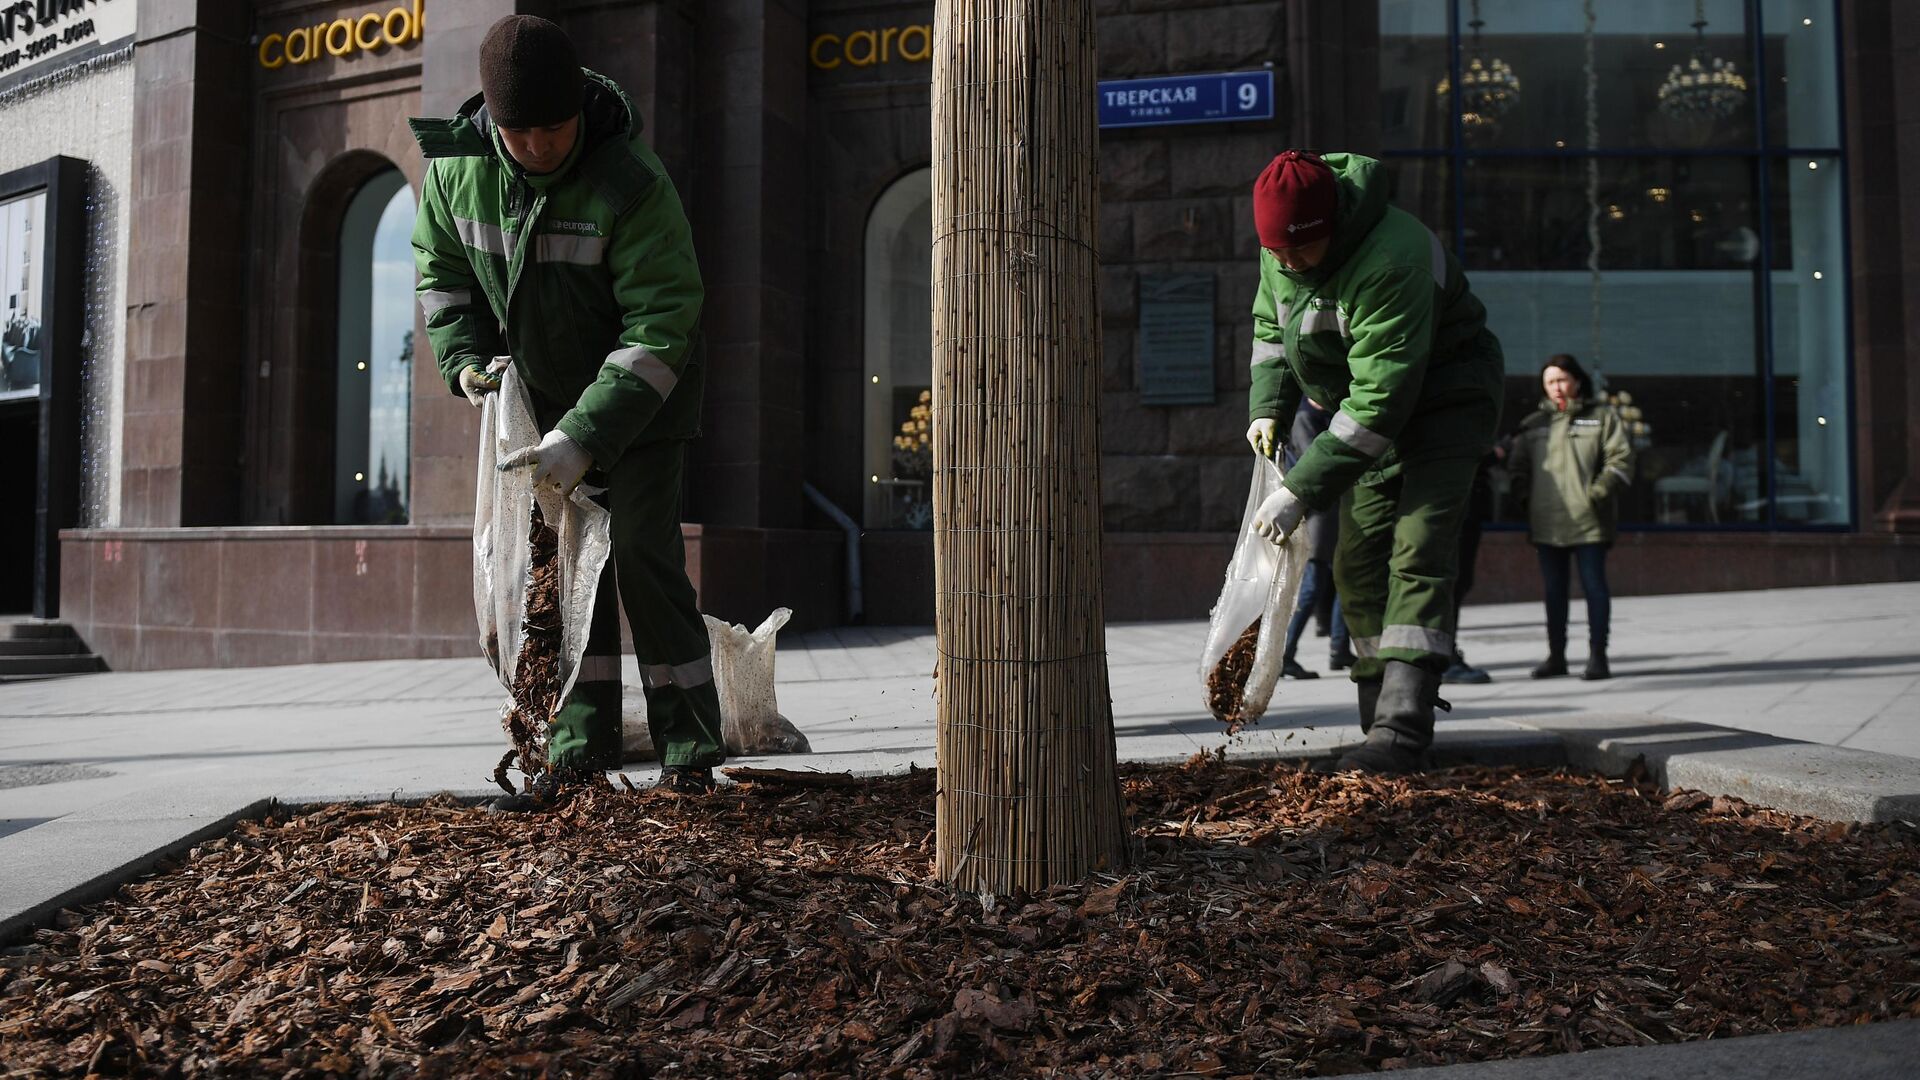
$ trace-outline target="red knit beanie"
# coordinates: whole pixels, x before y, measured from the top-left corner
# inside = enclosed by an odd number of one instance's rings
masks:
[[[1337,207],[1337,182],[1331,169],[1320,157],[1304,151],[1288,150],[1277,156],[1261,174],[1254,187],[1253,209],[1256,227],[1261,245],[1272,250],[1302,246],[1331,236]]]

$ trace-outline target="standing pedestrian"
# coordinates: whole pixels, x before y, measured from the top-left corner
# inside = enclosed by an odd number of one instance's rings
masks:
[[[709,791],[725,750],[707,635],[684,564],[679,498],[686,442],[698,434],[704,377],[699,322],[704,294],[687,219],[671,180],[641,136],[641,119],[630,98],[610,79],[581,69],[568,36],[552,21],[512,14],[492,24],[480,47],[481,90],[452,117],[411,122],[428,164],[413,240],[429,339],[448,387],[478,405],[501,384],[487,371],[490,358],[507,354],[530,394],[544,439],[501,465],[531,465],[536,483],[568,494],[587,478],[609,510],[613,554],[600,581],[585,656],[574,687],[549,728],[548,768],[533,780],[533,798],[500,800],[503,810],[541,805],[560,784],[618,766],[621,752],[620,605],[625,606],[647,698],[649,726],[663,766],[661,787],[686,794]]]
[[[1531,674],[1536,679],[1567,675],[1566,646],[1570,585],[1569,561],[1576,565],[1587,603],[1589,655],[1582,679],[1609,679],[1610,592],[1605,571],[1606,555],[1615,538],[1619,497],[1632,483],[1633,451],[1624,423],[1609,404],[1594,397],[1590,376],[1573,356],[1558,353],[1543,365],[1540,376],[1545,396],[1538,409],[1523,421],[1513,443],[1510,464],[1513,485],[1528,520],[1530,541],[1535,545],[1543,578],[1549,655]]]
[[[1319,156],[1291,149],[1277,156],[1256,182],[1252,208],[1262,250],[1254,315],[1249,441],[1270,453],[1278,420],[1291,417],[1303,395],[1334,409],[1333,418],[1254,516],[1254,530],[1278,544],[1312,512],[1342,507],[1333,574],[1354,648],[1359,717],[1367,742],[1341,759],[1342,768],[1401,773],[1421,767],[1432,741],[1440,678],[1453,656],[1453,598],[1458,535],[1479,460],[1491,446],[1498,425],[1503,369],[1501,350],[1457,261],[1426,225],[1386,201],[1387,179],[1378,161],[1350,153]]]

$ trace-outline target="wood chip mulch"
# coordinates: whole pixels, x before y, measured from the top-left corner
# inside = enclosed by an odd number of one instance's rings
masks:
[[[705,799],[595,790],[547,814],[505,818],[455,804],[338,806],[243,825],[168,869],[0,953],[0,1075],[357,1076],[900,1075],[1324,1074],[1699,1039],[1920,1015],[1920,838],[1912,827],[1836,825],[1582,774],[1461,769],[1410,779],[1372,779],[1197,760],[1186,766],[1128,770],[1124,782],[1139,858],[1127,873],[1020,899],[955,895],[931,880],[932,777],[810,788],[762,779]]]

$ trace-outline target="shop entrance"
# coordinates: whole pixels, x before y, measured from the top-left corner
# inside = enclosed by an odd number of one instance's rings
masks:
[[[923,168],[900,178],[881,195],[869,217],[865,242],[865,459],[869,478],[864,509],[868,529],[931,529],[931,410],[927,399],[931,386],[931,171]]]
[[[9,482],[0,496],[0,615],[24,614],[32,611],[36,553],[36,522],[38,515],[38,484]],[[14,463],[20,478],[38,475],[39,437],[38,400],[0,403],[0,461]]]

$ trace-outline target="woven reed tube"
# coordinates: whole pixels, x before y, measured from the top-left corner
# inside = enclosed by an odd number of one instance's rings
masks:
[[[1072,882],[1125,861],[1127,835],[1120,802],[1104,642],[1098,425],[1100,346],[1097,294],[1097,139],[1093,20],[1090,0],[940,0],[936,7],[933,88],[933,489],[939,658],[937,873],[958,887],[1004,893]]]

